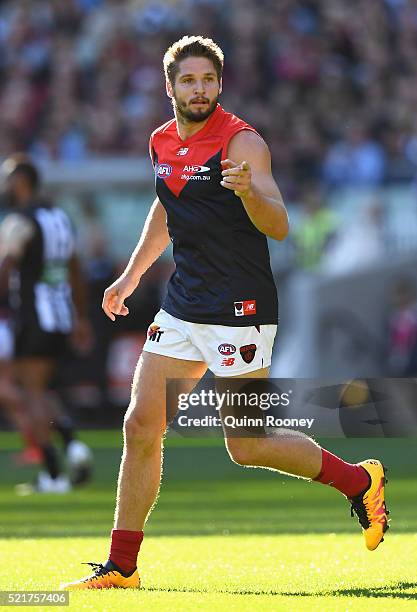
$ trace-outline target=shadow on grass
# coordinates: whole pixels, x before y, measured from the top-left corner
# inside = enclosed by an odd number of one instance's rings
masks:
[[[211,593],[215,592],[224,594],[237,595],[262,595],[294,597],[317,597],[321,596],[376,598],[388,598],[417,600],[417,592],[413,593],[407,593],[406,590],[417,589],[417,582],[399,582],[394,584],[381,587],[363,587],[309,592],[305,591],[293,591],[293,592],[251,589],[230,589],[210,590],[194,588],[170,588],[146,587],[142,588],[143,591],[156,592],[176,592],[199,593]]]

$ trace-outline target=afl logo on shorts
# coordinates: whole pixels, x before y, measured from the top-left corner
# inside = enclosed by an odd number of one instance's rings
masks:
[[[156,165],[155,172],[156,176],[160,178],[161,179],[165,179],[167,178],[171,175],[172,171],[172,166],[166,163],[161,163]]]
[[[218,349],[219,353],[226,356],[230,355],[236,352],[236,347],[232,344],[226,343],[224,343],[220,345],[219,344]]]

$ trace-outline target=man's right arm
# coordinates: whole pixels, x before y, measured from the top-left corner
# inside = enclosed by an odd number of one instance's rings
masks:
[[[21,214],[17,213],[9,213],[4,219],[0,226],[0,297],[7,295],[9,288],[9,276],[12,270],[23,255],[27,244],[32,238],[35,232],[35,227],[32,221]]]
[[[156,198],[151,207],[144,225],[141,236],[137,245],[133,252],[127,265],[124,271],[121,275],[111,286],[106,289],[103,299],[102,307],[107,316],[114,322],[116,315],[126,316],[129,312],[124,303],[124,300],[130,296],[139,284],[141,278],[148,268],[157,260],[167,247],[170,241],[167,227],[166,212],[158,198]]]
[[[128,275],[138,284],[142,276],[151,265],[157,260],[167,247],[170,241],[167,226],[166,212],[158,198],[156,198],[151,207],[145,222],[140,239],[135,249],[132,254],[123,274]]]

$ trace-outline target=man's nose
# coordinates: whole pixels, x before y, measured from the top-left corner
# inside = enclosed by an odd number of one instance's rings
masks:
[[[205,92],[205,88],[204,81],[199,81],[197,80],[195,84],[194,91],[196,93],[203,93]]]

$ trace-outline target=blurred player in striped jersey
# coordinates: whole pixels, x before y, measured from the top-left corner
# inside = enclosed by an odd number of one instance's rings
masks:
[[[89,324],[85,317],[85,295],[79,263],[75,251],[74,233],[70,222],[64,211],[47,203],[41,198],[39,173],[31,160],[22,154],[16,154],[5,161],[2,168],[5,185],[5,197],[10,210],[0,226],[0,291],[8,296],[13,315],[13,353],[16,378],[22,391],[20,404],[26,407],[32,435],[41,451],[44,468],[39,474],[35,486],[21,486],[20,493],[27,493],[31,491],[65,493],[74,485],[89,478],[91,465],[91,452],[83,443],[75,439],[71,420],[61,412],[49,390],[58,360],[64,352],[70,335],[81,348],[90,342]],[[52,441],[51,421],[62,436],[71,473],[71,479],[63,472],[57,451]],[[2,397],[10,410],[15,410],[19,390],[15,388],[16,394]]]

